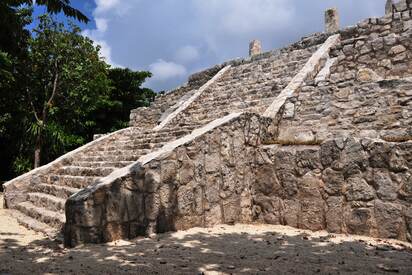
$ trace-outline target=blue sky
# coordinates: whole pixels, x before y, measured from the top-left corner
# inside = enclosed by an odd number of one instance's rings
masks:
[[[88,25],[80,24],[85,34],[102,46],[102,54],[107,61],[114,66],[128,67],[135,70],[151,70],[154,75],[145,85],[157,91],[170,89],[185,83],[189,74],[233,58],[248,56],[248,42],[256,38],[262,41],[264,51],[285,46],[311,33],[324,30],[324,10],[330,7],[338,7],[342,26],[352,25],[365,18],[384,15],[385,0],[221,0],[157,0],[153,1],[141,0],[72,0],[72,5],[84,12],[92,20]],[[42,13],[41,9],[35,12]]]

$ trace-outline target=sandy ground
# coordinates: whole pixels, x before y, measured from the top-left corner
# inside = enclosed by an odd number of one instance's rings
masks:
[[[354,236],[334,235],[323,232],[314,233],[282,226],[254,225],[217,226],[209,229],[196,228],[189,230],[159,235],[152,239],[142,238],[129,241],[120,241],[102,245],[88,245],[71,249],[64,249],[61,244],[49,240],[44,236],[19,226],[15,220],[9,216],[8,210],[0,208],[0,274],[171,274],[340,274],[412,274],[412,245],[396,241],[383,240]]]

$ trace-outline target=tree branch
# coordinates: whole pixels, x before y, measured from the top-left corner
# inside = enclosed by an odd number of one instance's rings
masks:
[[[26,90],[31,106],[33,113],[37,122],[39,123],[42,121],[39,118],[35,107],[30,94],[28,88],[26,88]]]
[[[47,103],[47,106],[51,106],[55,97],[57,93],[57,86],[59,74],[58,71],[57,59],[55,62],[55,64],[56,72],[53,85],[53,89],[52,94]]]

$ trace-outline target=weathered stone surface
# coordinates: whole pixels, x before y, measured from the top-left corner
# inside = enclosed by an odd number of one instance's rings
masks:
[[[373,180],[375,185],[376,185],[377,194],[378,198],[382,200],[393,201],[397,199],[397,195],[398,187],[396,183],[392,181],[390,176],[388,172],[387,171],[383,171],[379,169],[375,169],[374,172]]]
[[[323,181],[325,184],[325,191],[330,195],[341,195],[345,184],[345,180],[343,175],[341,171],[336,171],[328,167],[323,172],[322,177]]]
[[[254,40],[250,42],[249,47],[249,56],[254,56],[262,53],[262,46],[260,41],[258,40]]]
[[[338,12],[336,8],[331,8],[333,9],[328,9],[325,13],[325,20],[326,32],[332,33],[338,31],[339,29],[339,17]]]
[[[342,197],[329,197],[326,202],[327,203],[326,220],[326,228],[329,232],[338,233],[342,232],[343,228],[342,227],[344,223],[343,218],[343,212],[344,214],[343,208],[344,202]]]
[[[347,180],[347,185],[345,195],[348,201],[369,201],[375,198],[375,192],[373,188],[362,178],[359,177],[359,176],[355,176],[350,178]]]
[[[397,204],[383,202],[379,200],[376,200],[375,205],[375,211],[376,219],[378,227],[379,236],[386,238],[396,238],[404,240],[406,239],[405,232],[406,234],[405,228],[405,224],[402,211],[402,206]]]
[[[351,234],[369,235],[373,235],[372,230],[374,223],[373,210],[369,208],[353,208],[345,207],[345,212],[344,216],[346,227],[347,232]]]
[[[22,176],[7,184],[5,197],[7,205],[60,230],[65,221],[62,213],[66,212],[65,239],[68,246],[86,242],[102,242],[200,226],[209,226],[221,223],[256,222],[288,225],[306,229],[394,238],[411,241],[412,165],[412,92],[411,18],[409,2],[388,6],[388,16],[365,20],[355,26],[339,30],[336,13],[331,10],[327,26],[328,33],[312,35],[284,49],[261,53],[257,42],[251,49],[251,57],[231,61],[191,76],[188,84],[164,95],[159,95],[150,107],[132,110],[130,122],[134,127],[106,135],[44,167]],[[339,33],[330,37],[330,31]]]

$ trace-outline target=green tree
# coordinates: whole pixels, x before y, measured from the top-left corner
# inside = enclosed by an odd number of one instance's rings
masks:
[[[0,112],[0,150],[1,154],[0,163],[0,179],[8,179],[15,175],[13,171],[14,170],[18,173],[26,172],[30,167],[29,162],[25,154],[29,140],[25,139],[26,131],[25,127],[28,118],[27,105],[27,100],[25,90],[28,84],[25,82],[30,80],[26,76],[26,69],[23,64],[27,61],[28,47],[28,41],[30,37],[30,31],[25,28],[27,24],[32,23],[32,6],[39,5],[45,6],[50,13],[57,13],[62,12],[67,16],[72,17],[84,22],[88,22],[88,18],[82,13],[76,9],[72,8],[69,0],[1,0],[0,3]],[[12,169],[12,165],[19,168],[18,169]]]
[[[128,69],[111,69],[99,56],[99,47],[94,46],[92,41],[80,34],[80,29],[72,24],[67,27],[60,23],[55,22],[47,15],[41,17],[38,26],[30,32],[23,28],[32,21],[31,9],[11,7],[0,1],[0,15],[8,12],[8,19],[0,16],[0,22],[4,23],[5,28],[0,29],[0,140],[1,164],[0,177],[3,181],[32,169],[35,158],[35,167],[47,162],[91,140],[94,133],[105,133],[127,126],[130,109],[142,106],[147,106],[154,96],[153,91],[140,87],[146,78],[151,76],[149,72],[135,72]]]
[[[49,16],[45,15],[40,17],[39,25],[33,30],[35,34],[29,43],[29,58],[26,66],[30,71],[30,84],[26,90],[33,116],[30,131],[34,138],[34,168],[41,165],[43,145],[47,144],[50,151],[46,154],[51,157],[62,152],[67,148],[75,147],[85,142],[84,135],[88,130],[94,126],[94,122],[86,120],[93,112],[107,101],[110,87],[107,72],[108,66],[99,57],[99,48],[94,47],[91,40],[81,35],[79,28],[71,24],[69,29],[65,28],[64,24],[53,21]]]
[[[146,71],[133,71],[127,68],[114,68],[109,70],[109,77],[111,81],[112,88],[109,94],[109,102],[98,110],[95,115],[96,125],[95,133],[105,133],[114,131],[128,126],[130,110],[140,107],[147,107],[154,98],[156,94],[150,89],[141,87],[147,78],[151,77],[151,73]]]

